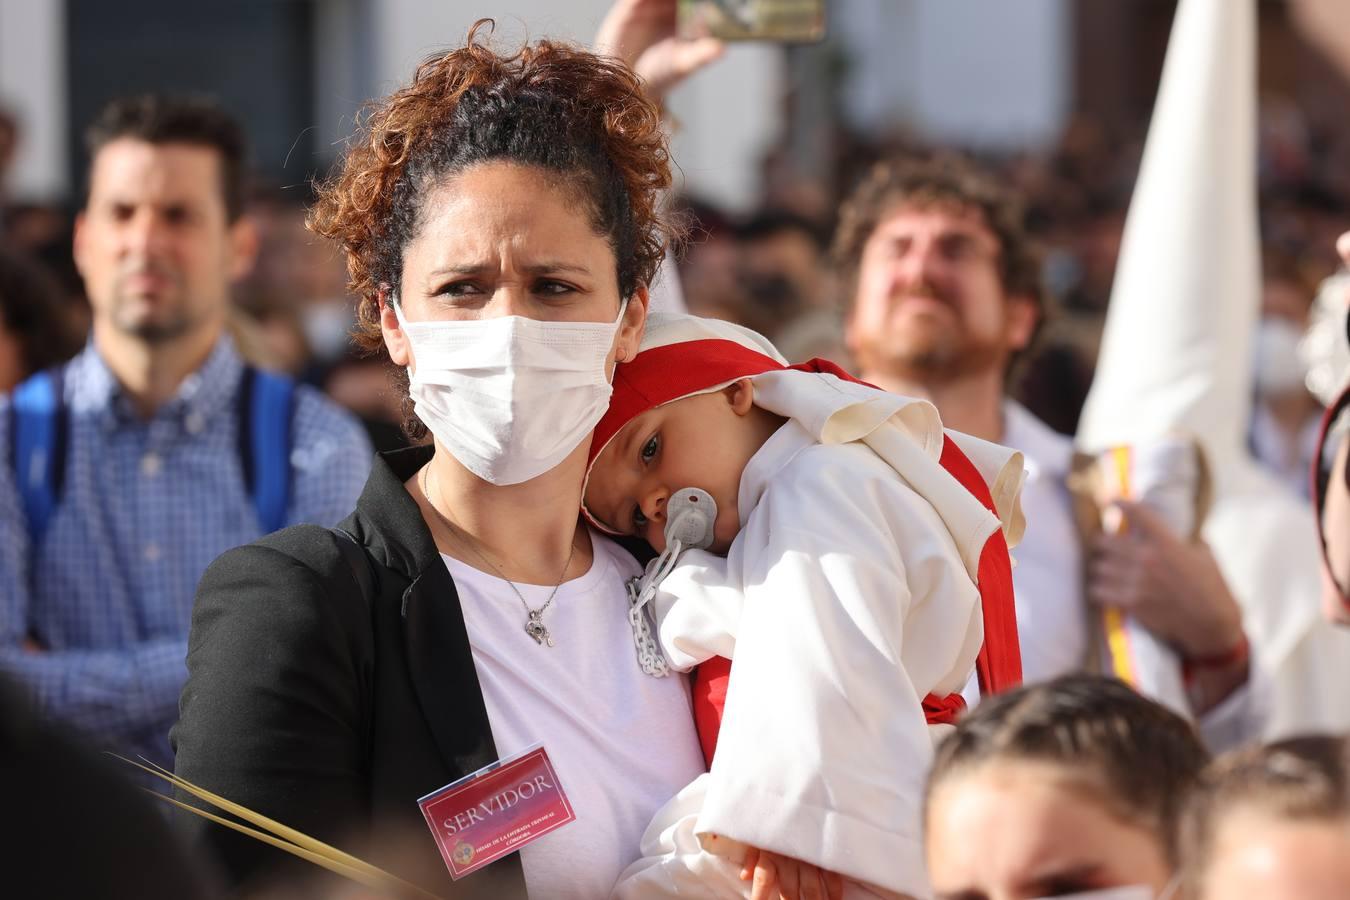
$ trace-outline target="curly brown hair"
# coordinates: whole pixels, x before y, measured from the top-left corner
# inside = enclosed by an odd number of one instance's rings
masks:
[[[358,342],[370,352],[382,349],[378,298],[398,295],[405,247],[420,231],[422,204],[434,185],[480,162],[505,161],[547,170],[554,181],[583,198],[595,232],[606,237],[615,252],[620,296],[626,299],[652,279],[672,235],[672,226],[660,211],[660,198],[671,182],[668,147],[658,107],[645,95],[641,80],[622,63],[570,45],[541,39],[509,56],[497,54],[478,39],[494,24],[485,18],[470,28],[465,46],[428,58],[417,69],[410,84],[366,108],[337,172],[317,188],[318,198],[307,223],[313,232],[340,242],[347,259],[350,289],[357,297]]]
[[[858,184],[842,207],[832,250],[833,259],[848,288],[846,295],[851,303],[856,287],[863,248],[884,216],[901,206],[929,207],[947,206],[978,211],[999,243],[1002,285],[1007,295],[1030,298],[1044,311],[1039,255],[1025,229],[1023,209],[992,176],[964,157],[948,154],[938,156],[894,159],[879,162]]]

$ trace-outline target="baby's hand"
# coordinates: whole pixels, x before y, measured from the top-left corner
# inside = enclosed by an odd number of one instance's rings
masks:
[[[843,900],[842,877],[802,861],[747,846],[745,858],[740,876],[743,881],[753,880],[751,900]]]

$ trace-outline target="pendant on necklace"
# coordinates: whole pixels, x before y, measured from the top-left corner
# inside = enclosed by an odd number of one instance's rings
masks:
[[[555,646],[554,640],[549,632],[542,622],[542,610],[531,610],[528,614],[528,619],[524,627],[525,631],[539,644],[551,647]]]

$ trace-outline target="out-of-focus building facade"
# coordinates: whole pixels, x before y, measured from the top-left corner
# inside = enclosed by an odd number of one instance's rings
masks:
[[[828,0],[830,33],[824,44],[803,47],[755,44],[735,46],[718,66],[695,77],[671,98],[675,154],[687,190],[737,212],[751,209],[762,195],[766,155],[828,182],[833,176],[833,134],[844,130],[870,135],[910,135],[924,142],[1001,151],[1033,150],[1055,141],[1078,113],[1105,123],[1144,121],[1151,105],[1175,1],[1165,0]],[[421,57],[461,41],[475,18],[494,17],[501,47],[541,35],[588,41],[609,5],[608,0],[214,0],[205,3],[179,0],[0,0],[0,102],[19,116],[22,139],[7,190],[12,198],[44,202],[73,200],[84,161],[78,140],[80,127],[110,96],[137,90],[168,89],[214,93],[250,124],[260,173],[270,184],[297,185],[329,166],[361,103],[404,82]],[[1319,110],[1343,102],[1350,67],[1350,6],[1338,0],[1274,0],[1261,5],[1262,87]]]

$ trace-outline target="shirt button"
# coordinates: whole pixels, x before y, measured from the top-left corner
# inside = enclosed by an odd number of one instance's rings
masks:
[[[145,546],[143,552],[143,556],[146,561],[152,563],[158,561],[162,555],[160,548],[157,544],[152,543]]]
[[[140,470],[142,475],[146,477],[154,477],[161,471],[163,463],[161,458],[157,453],[149,452],[142,457],[140,463]]]
[[[185,418],[185,428],[189,434],[194,435],[200,434],[204,427],[204,423],[202,417],[196,413],[190,413]]]

